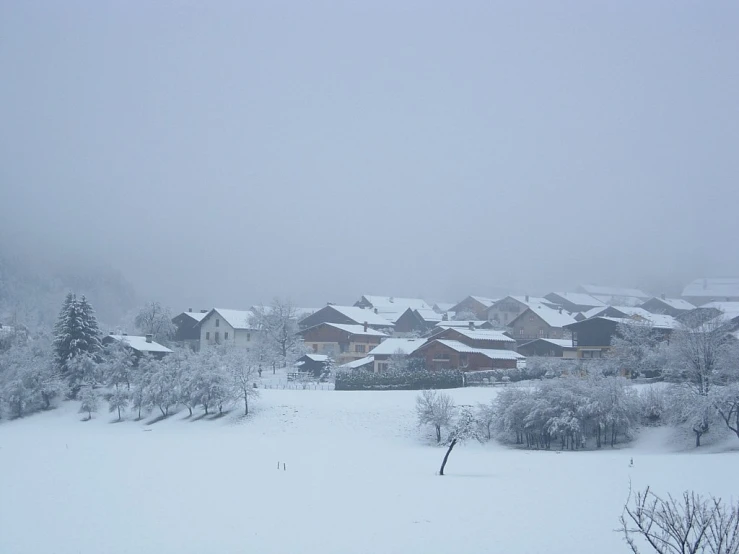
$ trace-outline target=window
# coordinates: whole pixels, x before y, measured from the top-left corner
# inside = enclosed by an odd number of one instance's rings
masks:
[[[360,353],[365,353],[366,351],[366,345],[362,344],[356,344],[355,347],[355,352]]]
[[[210,340],[210,332],[206,332],[206,340]]]
[[[468,367],[469,363],[468,354],[464,353],[460,354],[460,366],[464,368]]]
[[[521,328],[519,330],[519,336],[523,336],[524,334],[524,330],[525,329]]]
[[[573,332],[572,334],[572,338],[573,346],[578,346],[578,337],[577,332]]]
[[[388,363],[378,363],[378,372],[386,372],[388,367]]]
[[[246,336],[247,343],[248,342],[251,340],[251,333],[247,333]]]
[[[220,321],[221,320],[217,319],[215,321],[215,326],[218,327],[220,326]]]
[[[546,338],[546,333],[545,329],[539,329],[538,332],[539,337],[542,338]]]
[[[224,340],[228,340],[229,336],[229,333],[228,332],[224,332]]]
[[[217,330],[214,334],[214,339],[216,343],[218,343],[220,338],[219,336],[219,332]]]

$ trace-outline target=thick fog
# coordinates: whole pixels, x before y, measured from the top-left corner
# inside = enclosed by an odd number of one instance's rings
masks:
[[[456,300],[468,294],[492,295],[508,291],[542,293],[587,281],[674,290],[695,277],[738,274],[739,198],[739,4],[727,2],[528,2],[400,3],[392,2],[3,2],[0,10],[0,245],[35,259],[104,264],[121,270],[143,297],[160,299],[175,307],[245,307],[280,294],[308,306],[354,301],[362,294],[420,295],[432,300]]]

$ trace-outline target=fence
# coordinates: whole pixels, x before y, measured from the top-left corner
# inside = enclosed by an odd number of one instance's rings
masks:
[[[276,383],[265,383],[260,385],[259,388],[263,389],[284,390],[334,390],[334,383],[300,382],[286,382],[280,381]]]

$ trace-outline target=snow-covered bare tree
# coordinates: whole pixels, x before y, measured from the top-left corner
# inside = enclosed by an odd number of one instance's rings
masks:
[[[92,413],[97,412],[99,401],[98,393],[92,385],[83,385],[81,389],[79,397],[81,402],[79,413],[88,413],[88,420],[92,419]]]
[[[110,396],[108,402],[109,408],[109,412],[117,412],[118,417],[118,421],[122,421],[122,412],[124,412],[130,403],[129,391],[122,386],[116,385],[113,392]]]
[[[409,364],[409,358],[402,349],[398,349],[392,354],[388,360],[388,371],[391,372],[407,371]]]
[[[274,364],[283,367],[290,365],[306,352],[301,338],[298,334],[298,322],[300,315],[299,311],[289,299],[274,298],[269,306],[258,306],[253,308],[254,317],[252,323],[259,331],[260,337],[264,350],[264,355],[269,359],[267,364]]]
[[[258,375],[259,363],[253,356],[251,352],[247,352],[242,349],[230,348],[223,355],[225,365],[227,369],[230,380],[230,385],[234,398],[244,403],[244,415],[248,415],[249,411],[249,400],[259,396],[259,392],[255,385]]]
[[[611,349],[608,354],[608,359],[614,367],[614,373],[633,376],[644,376],[651,377],[660,375],[666,364],[666,348],[665,335],[648,322],[631,321],[620,323],[617,327],[617,332],[611,342]]]
[[[220,348],[210,348],[199,351],[196,358],[197,369],[194,373],[193,388],[196,403],[202,406],[206,416],[210,413],[209,409],[217,407],[221,413],[223,406],[232,396],[229,377],[224,359],[224,350]]]
[[[445,393],[432,390],[424,390],[416,397],[416,410],[419,426],[428,424],[434,427],[436,434],[437,443],[441,443],[441,432],[442,428],[449,426],[453,419],[455,412],[455,406],[452,397]]]
[[[124,386],[128,389],[130,388],[132,371],[136,363],[136,359],[132,349],[121,341],[112,341],[102,349],[102,368],[104,375],[104,380],[107,385],[117,388]]]
[[[180,360],[178,354],[173,354],[161,360],[153,358],[147,360],[142,363],[146,366],[146,372],[148,376],[146,389],[147,403],[158,408],[162,417],[167,417],[172,406],[177,403],[178,396],[176,386]]]
[[[153,335],[154,340],[161,342],[166,342],[171,339],[176,331],[176,327],[172,321],[172,316],[170,308],[163,306],[160,302],[153,301],[147,303],[138,310],[134,319],[134,323],[138,332],[144,335],[149,334]]]
[[[739,504],[735,503],[725,504],[720,498],[710,497],[706,499],[694,492],[684,492],[680,500],[670,496],[665,499],[660,498],[647,487],[644,492],[637,492],[633,500],[631,490],[620,519],[622,533],[633,554],[641,554],[640,545],[657,554],[739,554]]]
[[[494,400],[487,403],[478,403],[477,408],[477,414],[476,418],[480,425],[481,429],[484,433],[484,435],[489,441],[491,438],[491,428],[495,421],[496,416],[495,409],[496,406]]]
[[[483,442],[483,437],[480,432],[480,426],[474,415],[473,410],[469,407],[462,407],[456,422],[450,433],[448,440],[448,448],[443,459],[440,469],[439,475],[443,476],[444,472],[449,456],[456,445],[460,444],[472,439]]]

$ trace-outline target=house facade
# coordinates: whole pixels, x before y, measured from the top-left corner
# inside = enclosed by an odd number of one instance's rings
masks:
[[[469,296],[452,307],[451,311],[458,315],[467,314],[474,314],[477,320],[487,320],[487,310],[498,300],[477,296]]]
[[[373,371],[376,373],[387,371],[392,357],[397,356],[405,357],[410,356],[420,347],[427,342],[426,339],[421,339],[415,338],[411,339],[407,338],[389,338],[384,340],[369,353],[373,360]]]
[[[510,335],[520,344],[540,338],[564,339],[570,336],[565,326],[576,321],[572,316],[560,309],[553,309],[540,305],[533,308],[528,308],[509,324]]]
[[[427,370],[457,369],[465,372],[498,369],[515,369],[525,357],[511,350],[482,349],[471,347],[457,341],[434,339],[417,349],[413,356],[423,358]]]
[[[366,357],[370,351],[378,345],[388,335],[364,325],[354,325],[327,323],[322,323],[299,332],[302,337],[306,347],[314,353],[332,355],[338,364],[343,364]]]
[[[528,308],[537,304],[542,304],[551,307],[553,306],[547,299],[539,297],[531,297],[526,295],[524,296],[508,296],[499,300],[489,307],[486,312],[486,319],[504,326],[508,325],[512,321]]]
[[[254,313],[248,310],[218,309],[214,308],[208,312],[198,325],[200,337],[200,348],[221,345],[230,345],[248,350],[254,348],[259,337],[259,332],[254,322]]]
[[[527,357],[533,356],[538,357],[577,358],[577,349],[572,344],[572,339],[535,339],[519,346],[517,350],[521,354]]]

